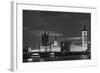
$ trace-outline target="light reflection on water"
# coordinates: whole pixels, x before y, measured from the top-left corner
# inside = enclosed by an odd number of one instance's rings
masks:
[[[80,58],[84,59],[88,59],[88,56],[86,55],[80,55]]]
[[[61,61],[66,60],[64,61],[71,60],[77,60],[90,59],[88,55],[78,55],[76,56],[68,56],[56,57],[48,57],[44,58],[36,57],[28,58],[26,62],[38,62],[51,61]]]

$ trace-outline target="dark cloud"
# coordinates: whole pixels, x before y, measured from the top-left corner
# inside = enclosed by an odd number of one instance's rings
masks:
[[[23,33],[23,43],[28,43],[30,41],[34,43],[36,43],[40,42],[40,36],[36,36],[36,35],[40,35],[41,32],[45,31],[49,32],[50,35],[53,36],[55,35],[62,36],[65,38],[74,37],[79,37],[81,36],[81,32],[84,24],[88,25],[87,26],[88,36],[89,41],[91,38],[91,14],[89,13],[85,13],[69,12],[64,12],[48,11],[44,11],[28,10],[23,10],[23,27],[24,25],[23,30],[24,28]]]

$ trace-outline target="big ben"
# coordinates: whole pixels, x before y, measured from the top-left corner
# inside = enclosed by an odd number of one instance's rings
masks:
[[[82,50],[85,51],[87,50],[87,34],[86,25],[84,25],[82,32]]]

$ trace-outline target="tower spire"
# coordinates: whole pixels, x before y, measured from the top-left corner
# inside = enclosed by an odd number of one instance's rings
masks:
[[[84,23],[83,30],[84,31],[86,31],[86,25]]]

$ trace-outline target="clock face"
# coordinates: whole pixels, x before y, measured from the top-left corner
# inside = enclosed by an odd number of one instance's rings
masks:
[[[83,32],[82,35],[87,35],[87,32]]]

